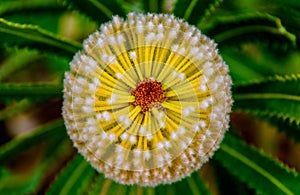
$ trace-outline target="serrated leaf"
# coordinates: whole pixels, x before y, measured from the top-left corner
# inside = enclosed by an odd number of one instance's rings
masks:
[[[90,164],[80,155],[78,154],[72,161],[62,172],[54,182],[50,188],[47,192],[47,194],[53,194],[57,195],[58,194],[62,195],[75,194],[81,194],[92,180],[96,173],[96,170],[92,168]]]
[[[265,194],[272,194],[276,195],[283,194],[297,194],[300,190],[300,176],[296,172],[289,169],[277,161],[271,158],[249,146],[245,144],[240,140],[236,138],[228,132],[223,140],[219,150],[215,154],[214,158],[220,162],[227,170],[237,178],[242,181],[246,183],[249,187],[255,189],[258,193]]]
[[[64,0],[64,3],[71,7],[73,9],[79,10],[80,12],[81,13],[87,16],[99,24],[109,21],[113,15],[118,15],[122,17],[124,17],[126,14],[122,6],[118,1],[119,0],[108,0],[110,1],[104,0],[91,0],[87,1],[77,0]]]
[[[278,74],[282,75],[286,74],[287,75],[300,73],[300,70],[296,63],[300,57],[295,53],[294,55],[290,55],[290,57],[286,57],[286,55],[281,53],[281,52],[277,54],[270,51],[270,48],[261,47],[260,43],[259,45],[255,45],[245,46],[247,47],[242,49],[238,48],[229,46],[220,48],[220,52],[224,60],[228,64],[230,71],[230,73],[235,87],[236,86],[251,84],[256,81],[263,81],[267,78]],[[282,54],[281,58],[276,57],[278,54]]]
[[[37,25],[52,32],[57,32],[59,18],[66,10],[62,5],[57,2],[57,0],[43,0],[45,1],[37,0],[26,1],[22,0],[7,0],[1,2],[0,11],[0,17],[4,18],[9,21],[20,23],[32,24]]]
[[[6,20],[0,17],[0,40],[3,46],[16,46],[21,48],[26,47],[34,49],[38,49],[41,52],[51,52],[56,54],[63,55],[70,58],[81,48],[80,44],[76,42],[69,41],[52,33],[40,28],[40,27],[34,25],[14,23]]]
[[[8,100],[17,99],[29,98],[34,99],[42,99],[52,97],[62,97],[62,92],[63,88],[61,84],[57,84],[39,83],[38,84],[34,83],[0,83],[0,100],[4,101]]]
[[[287,75],[285,76],[277,76],[268,78],[262,81],[254,81],[257,83],[250,85],[233,87],[232,91],[233,93],[233,98],[235,102],[233,109],[237,110],[241,110],[258,115],[272,117],[276,117],[290,122],[294,122],[298,125],[300,122],[300,75]]]
[[[179,17],[182,18],[183,18],[191,24],[197,24],[201,18],[203,18],[205,15],[215,4],[218,4],[223,1],[221,0],[201,0],[203,1],[197,0],[177,0],[175,4],[174,10],[174,14]]]
[[[285,120],[279,119],[275,117],[270,117],[272,118],[267,118],[267,119],[270,123],[271,124],[277,127],[278,130],[281,131],[285,132],[287,136],[291,138],[297,142],[300,143],[300,125],[295,123],[292,123],[287,120]]]
[[[274,41],[279,42],[283,44],[285,43],[290,45],[294,47],[296,46],[296,36],[285,29],[280,20],[281,19],[269,14],[254,12],[256,13],[244,13],[238,14],[228,15],[217,17],[211,21],[210,25],[203,25],[199,24],[198,27],[206,34],[211,37],[217,42],[224,45],[231,44],[236,44],[241,42],[265,40]]]
[[[34,145],[47,139],[52,136],[56,136],[61,137],[66,136],[66,133],[64,129],[64,124],[62,120],[58,120],[45,125],[38,128],[30,133],[26,134],[20,136],[15,138],[9,142],[5,144],[0,147],[0,163],[4,162],[13,157],[18,153],[25,150],[30,147]]]

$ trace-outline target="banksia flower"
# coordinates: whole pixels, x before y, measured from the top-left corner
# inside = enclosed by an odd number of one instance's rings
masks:
[[[171,183],[185,177],[201,167],[213,154],[218,147],[228,126],[232,100],[230,91],[231,83],[227,66],[218,53],[215,43],[204,35],[196,28],[177,18],[172,15],[158,14],[143,14],[129,13],[128,18],[124,20],[116,16],[112,21],[103,25],[84,42],[84,50],[77,53],[70,64],[71,70],[65,74],[64,87],[64,99],[63,114],[68,133],[75,146],[92,166],[107,177],[123,184],[136,184],[144,186],[153,186],[163,183]]]

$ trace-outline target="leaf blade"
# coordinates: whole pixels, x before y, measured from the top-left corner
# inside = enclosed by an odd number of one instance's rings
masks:
[[[232,87],[233,94],[233,98],[235,101],[233,109],[240,110],[262,116],[274,117],[274,116],[280,119],[287,120],[291,123],[295,122],[298,126],[300,123],[300,114],[299,112],[300,108],[300,75],[287,75],[283,76],[278,76],[270,77],[265,80],[261,81],[257,81],[251,85]]]
[[[62,136],[60,137],[66,136],[66,132],[61,129],[64,129],[64,123],[62,120],[58,120],[50,123],[38,128],[32,132],[16,138],[11,141],[0,147],[0,162],[3,162],[14,156],[15,154],[20,152],[46,139],[50,136]]]
[[[63,87],[61,84],[38,83],[0,83],[0,100],[5,100],[29,98],[37,98],[37,99],[41,98],[58,97],[62,97],[62,93]]]
[[[4,45],[11,46],[17,46],[21,48],[26,47],[34,49],[37,49],[42,52],[46,51],[58,54],[63,55],[70,58],[76,52],[81,49],[81,45],[77,42],[69,41],[63,38],[53,34],[37,26],[28,24],[24,24],[14,23],[6,20],[0,17],[0,33],[1,41]]]
[[[204,33],[213,38],[217,42],[224,45],[231,44],[235,44],[248,41],[259,40],[271,40],[284,43],[288,43],[291,47],[295,47],[297,45],[296,41],[297,41],[296,35],[286,30],[286,29],[282,24],[280,18],[269,14],[257,12],[238,13],[234,12],[227,15],[222,15],[211,20],[209,25],[198,24],[198,27],[202,29]]]
[[[92,179],[95,176],[96,172],[90,165],[82,156],[78,154],[71,162],[62,172],[59,176],[54,182],[50,188],[47,192],[47,194],[58,194],[62,195],[73,194],[81,194],[85,187]]]
[[[296,184],[300,182],[300,176],[294,171],[285,167],[280,163],[262,153],[257,151],[254,149],[243,143],[232,135],[227,133],[221,145],[221,148],[216,152],[215,157],[224,167],[228,169],[230,173],[234,175],[240,180],[247,183],[246,184],[250,187],[254,189],[259,193],[276,194],[294,194],[300,190],[298,185]]]

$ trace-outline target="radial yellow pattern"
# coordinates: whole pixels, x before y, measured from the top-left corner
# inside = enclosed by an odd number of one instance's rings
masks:
[[[176,181],[196,170],[210,157],[217,148],[228,126],[231,98],[230,92],[231,80],[227,73],[229,68],[218,54],[215,44],[194,27],[171,15],[141,14],[130,13],[126,21],[118,17],[114,17],[112,22],[103,25],[84,42],[84,50],[77,53],[71,63],[71,71],[65,74],[65,90],[63,114],[70,137],[81,154],[98,170],[114,180],[125,184],[154,185]]]

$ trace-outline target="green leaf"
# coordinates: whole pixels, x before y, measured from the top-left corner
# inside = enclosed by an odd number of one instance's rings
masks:
[[[61,84],[56,84],[40,83],[36,84],[32,83],[0,83],[0,100],[22,99],[25,97],[28,97],[32,99],[36,99],[54,97],[62,97],[62,92],[63,88]]]
[[[165,3],[165,0],[142,0],[143,4],[144,11],[147,12],[145,13],[152,12],[161,13],[163,8],[163,4]]]
[[[242,181],[246,183],[249,187],[255,189],[258,193],[263,194],[272,194],[276,195],[283,194],[297,194],[300,190],[300,176],[294,171],[284,166],[280,163],[272,158],[271,158],[249,146],[245,144],[241,141],[229,133],[227,133],[223,141],[222,140],[221,148],[216,152],[214,157],[232,174],[237,178]]]
[[[242,110],[257,115],[270,117],[274,117],[289,121],[290,123],[295,122],[298,126],[300,123],[300,82],[300,75],[287,75],[285,76],[278,76],[270,77],[265,80],[254,80],[254,84],[245,86],[234,86],[232,90],[233,94],[233,98],[235,102],[233,109],[238,110]]]
[[[11,174],[3,177],[0,177],[0,194],[18,195],[21,194],[30,194],[34,193],[35,190],[38,185],[43,174],[41,169],[39,166],[38,170],[34,171],[30,176],[22,175],[17,175],[12,173],[8,173]]]
[[[294,33],[297,37],[297,45],[299,48],[300,44],[300,25],[299,27],[300,19],[300,8],[299,1],[295,0],[286,1],[278,0],[274,0],[272,1],[268,1],[260,2],[259,6],[256,7],[256,11],[260,10],[259,11],[268,13],[278,17],[282,22],[282,23],[286,28],[288,31]]]
[[[270,51],[270,48],[265,47],[261,47],[261,44],[253,44],[245,46],[241,48],[232,46],[222,47],[220,48],[220,52],[224,60],[229,66],[230,72],[234,85],[237,86],[251,84],[256,80],[261,81],[265,80],[265,78],[280,74],[281,75],[299,74],[300,70],[297,63],[299,61],[300,57],[294,50],[294,52],[286,53]]]
[[[201,178],[198,172],[195,172],[191,175],[192,176],[187,178],[187,182],[192,192],[192,194],[197,195],[195,194],[204,195],[209,195],[210,193],[207,188],[204,182]]]
[[[300,125],[295,124],[297,123],[292,123],[287,120],[285,120],[279,119],[275,117],[267,118],[267,120],[271,123],[269,124],[276,126],[279,131],[281,131],[285,132],[287,136],[291,138],[297,142],[300,143]]]
[[[11,194],[9,195],[16,194],[16,195],[23,194],[39,194],[37,191],[45,181],[46,177],[48,173],[49,167],[53,166],[53,164],[57,164],[57,159],[64,154],[60,152],[65,149],[66,144],[65,139],[57,136],[52,136],[49,140],[49,138],[43,143],[47,143],[47,147],[43,154],[41,162],[36,165],[32,170],[26,170],[26,174],[13,171],[11,173],[10,171],[4,175],[0,175],[0,194]]]
[[[183,194],[206,195],[210,194],[210,193],[207,188],[197,171],[195,171],[192,175],[187,177],[182,180],[175,183],[171,185],[159,185],[159,186],[155,188],[155,194],[179,194],[177,195]]]
[[[182,18],[183,18],[191,24],[197,24],[201,18],[202,19],[205,15],[206,13],[210,11],[210,9],[214,9],[212,8],[221,2],[223,1],[221,0],[201,0],[203,1],[197,0],[177,0],[175,4],[174,10],[174,14],[179,17]]]
[[[227,48],[222,48],[221,47],[220,52],[224,60],[228,65],[230,70],[230,74],[232,78],[232,80],[235,86],[236,86],[242,83],[246,83],[251,81],[255,79],[263,79],[265,75],[261,72],[261,68],[259,69],[255,69],[257,66],[253,59],[249,59],[244,56],[239,52],[235,52],[231,47],[225,47]]]
[[[110,195],[121,194],[119,195],[125,194],[129,194],[133,192],[135,192],[137,191],[132,189],[138,188],[135,186],[131,186],[119,184],[109,179],[104,179],[102,175],[100,174],[97,179],[98,181],[98,178],[101,182],[94,183],[95,187],[91,189],[90,193],[89,194],[95,195],[97,194]],[[132,191],[129,190],[131,189],[133,190]],[[100,186],[97,186],[98,185]]]
[[[64,3],[74,9],[81,11],[79,12],[87,16],[93,20],[100,24],[109,21],[113,15],[118,15],[122,17],[126,17],[126,14],[118,0],[108,0],[110,1],[104,0],[90,0],[86,1],[78,0],[64,0]]]
[[[57,2],[57,0],[32,0],[28,1],[20,0],[6,0],[1,2],[0,11],[0,16],[5,19],[13,22],[20,23],[32,24],[37,25],[52,32],[57,32],[57,30],[59,19],[66,10],[62,5]]]
[[[86,194],[91,195],[100,194],[100,192],[106,180],[105,178],[104,178],[103,174],[98,174],[95,178],[90,184],[88,188],[87,186],[88,191],[87,189]],[[107,181],[111,181],[109,180],[107,180]]]
[[[37,49],[42,52],[51,52],[57,54],[64,55],[68,57],[72,57],[81,47],[80,43],[69,41],[63,38],[53,34],[37,26],[28,24],[20,24],[11,22],[4,19],[0,17],[0,40],[3,45],[10,46],[17,46],[21,48],[26,47],[34,49]]]
[[[296,37],[293,33],[288,32],[282,24],[280,18],[268,14],[256,12],[253,13],[251,12],[249,13],[243,13],[239,14],[233,13],[232,15],[228,15],[217,17],[213,20],[212,20],[210,24],[204,25],[199,24],[198,27],[206,34],[211,37],[217,42],[224,45],[250,41],[256,41],[267,40],[276,42],[280,42],[282,44],[288,44],[294,47],[296,46]]]
[[[84,191],[86,186],[91,182],[96,173],[96,170],[92,168],[90,164],[80,155],[77,155],[72,161],[62,172],[59,176],[54,182],[50,188],[47,192],[47,194],[63,195],[74,194],[80,194]]]
[[[30,147],[47,139],[50,137],[56,136],[61,137],[66,136],[66,133],[64,128],[64,124],[62,120],[58,120],[45,125],[31,132],[32,133],[25,134],[15,138],[9,142],[0,147],[0,163],[4,162],[13,157],[18,153],[23,151]]]
[[[53,7],[57,7],[57,1],[55,0],[42,0],[44,1],[38,0],[32,0],[28,1],[20,0],[6,0],[1,2],[0,10],[0,14],[1,16],[15,12],[23,10],[32,9],[30,10],[37,9]]]
[[[30,100],[26,99],[23,99],[18,102],[14,102],[10,105],[4,109],[0,111],[0,120],[4,120],[5,119],[21,112],[31,107],[32,106],[32,102]]]
[[[235,194],[242,195],[246,195],[255,194],[253,189],[251,189],[245,184],[247,183],[242,182],[239,180],[234,176],[226,169],[222,166],[223,165],[213,158],[213,159],[210,160],[210,163],[213,165],[214,173],[216,176],[216,181],[220,195]]]
[[[37,53],[35,52],[24,50],[20,50],[20,51],[12,53],[11,55],[7,57],[5,61],[1,64],[0,69],[0,81],[2,81],[7,78],[12,74],[19,70],[25,66],[38,59],[39,57]]]

